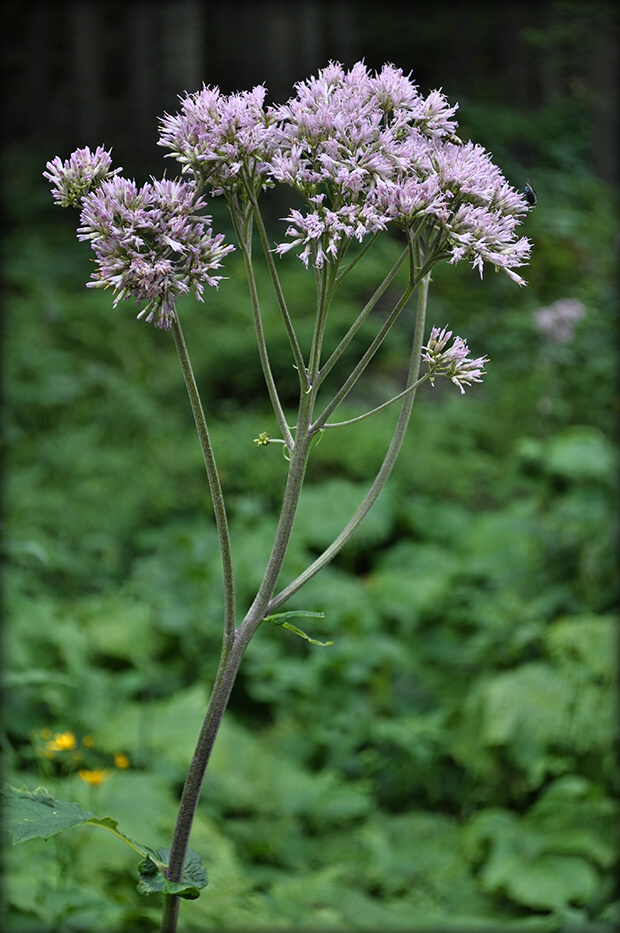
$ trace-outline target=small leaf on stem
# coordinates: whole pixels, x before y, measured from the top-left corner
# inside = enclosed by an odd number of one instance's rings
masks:
[[[263,621],[271,623],[285,628],[314,645],[324,647],[331,646],[335,643],[333,641],[323,642],[313,639],[300,629],[288,623],[287,619],[298,617],[305,617],[324,618],[325,613],[301,610],[294,610],[265,617]]]

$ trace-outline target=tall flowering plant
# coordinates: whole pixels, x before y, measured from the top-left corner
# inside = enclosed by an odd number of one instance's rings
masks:
[[[209,757],[247,644],[263,621],[283,625],[306,637],[288,618],[314,614],[277,611],[334,557],[353,535],[388,481],[404,438],[419,385],[447,376],[461,392],[483,378],[487,357],[472,358],[466,341],[446,327],[425,328],[430,273],[439,262],[469,262],[482,277],[485,264],[503,271],[518,285],[526,284],[518,271],[529,260],[530,242],[517,231],[533,202],[510,185],[482,146],[461,140],[456,134],[455,109],[438,90],[424,97],[412,79],[391,64],[373,73],[361,61],[348,70],[336,62],[296,86],[294,96],[281,106],[265,106],[265,87],[226,96],[210,86],[183,98],[178,113],[161,118],[159,143],[180,166],[180,178],[152,180],[139,187],[113,167],[109,151],[77,149],[66,162],[55,157],[44,172],[58,205],[80,208],[79,240],[89,240],[96,258],[91,287],[112,288],[115,305],[133,298],[139,309],[137,317],[171,333],[179,358],[204,458],[221,548],[224,588],[222,651],[209,703],[184,786],[170,849],[152,850],[129,841],[142,855],[139,890],[164,892],[163,933],[176,931],[180,897],[196,897],[206,881],[198,856],[187,847]],[[201,301],[205,286],[220,286],[223,261],[235,247],[243,256],[260,362],[281,437],[258,436],[257,445],[283,444],[289,467],[277,529],[261,583],[245,616],[238,619],[231,545],[224,497],[206,419],[190,363],[177,306],[178,297],[191,292]],[[279,584],[313,440],[319,433],[377,414],[393,404],[400,408],[393,436],[365,499],[335,540],[295,579]],[[376,408],[348,421],[336,421],[335,412],[356,384],[400,315],[413,314],[415,323],[407,372],[401,391]],[[324,352],[325,323],[341,283],[388,229],[397,228],[404,249],[330,354]],[[256,237],[266,261],[299,380],[299,399],[294,426],[284,412],[264,333],[253,258]],[[295,251],[314,283],[316,313],[311,341],[304,346],[279,278],[279,256]],[[343,353],[402,268],[407,272],[403,292],[352,369],[342,372]],[[260,201],[265,190],[279,184],[296,193],[279,242],[273,243],[264,222]],[[237,245],[229,245],[212,227],[207,198],[224,198],[232,220]],[[338,389],[321,408],[317,396],[329,373],[340,371]],[[91,815],[81,821],[104,824]],[[415,310],[408,309],[415,293]]]

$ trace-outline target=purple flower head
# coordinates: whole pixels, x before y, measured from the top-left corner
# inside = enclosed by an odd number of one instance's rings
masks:
[[[469,358],[469,349],[466,342],[456,335],[451,346],[446,347],[453,333],[445,328],[432,327],[428,343],[423,349],[422,359],[426,362],[430,381],[433,386],[437,375],[447,375],[460,390],[461,394],[465,392],[464,385],[470,385],[474,382],[481,382],[485,373],[484,366],[488,360],[487,356],[474,359]]]
[[[392,222],[419,231],[421,223],[434,235],[436,258],[448,257],[452,263],[466,258],[482,273],[484,262],[491,262],[521,284],[525,281],[513,270],[528,261],[530,242],[516,237],[515,229],[529,208],[524,196],[510,186],[482,147],[461,141],[454,135],[456,106],[450,106],[444,95],[437,89],[424,98],[410,78],[391,64],[372,75],[361,61],[347,71],[338,63],[332,63],[313,77],[296,85],[297,96],[269,112],[278,121],[273,135],[277,145],[270,156],[268,172],[274,180],[293,186],[308,202],[308,213],[293,209],[288,217],[287,235],[293,239],[276,247],[280,255],[299,245],[303,263],[321,266],[327,257],[336,258],[353,235],[359,240]]]
[[[450,210],[441,220],[451,264],[467,258],[482,276],[484,262],[489,262],[505,272],[521,286],[526,282],[513,270],[529,261],[531,242],[524,237],[517,239],[515,231],[523,216],[530,208],[522,194],[509,186],[498,167],[494,165],[489,154],[480,146],[469,142],[461,146],[447,140],[438,147],[433,160],[443,190],[449,200]]]
[[[378,187],[391,184],[411,164],[411,154],[406,143],[406,135],[414,126],[419,136],[427,140],[453,127],[448,115],[455,111],[445,103],[441,108],[435,96],[430,106],[400,69],[387,65],[373,77],[361,61],[347,73],[339,63],[332,63],[316,76],[296,85],[297,96],[273,111],[278,123],[278,146],[271,159],[271,177],[297,189],[311,206],[305,222],[315,230],[317,223],[325,223],[321,238],[314,255],[314,264],[321,265],[326,255],[336,256],[341,243],[354,236],[358,239],[385,227],[393,217],[392,205],[378,194]],[[308,263],[308,244],[300,211],[293,211],[288,219],[291,224],[287,232],[306,247],[300,256]],[[281,244],[277,251],[285,252],[294,244]],[[324,198],[317,211],[317,197]],[[356,221],[351,229],[353,213]]]
[[[58,156],[46,164],[47,171],[42,174],[52,183],[52,197],[62,207],[78,207],[86,195],[105,180],[119,173],[121,168],[110,170],[112,162],[109,152],[99,146],[93,154],[88,147],[73,152],[69,159],[63,162]]]
[[[291,242],[280,243],[276,248],[276,252],[281,255],[300,245],[305,246],[300,256],[306,267],[311,264],[317,268],[321,268],[327,260],[336,258],[341,245],[355,238],[361,241],[368,232],[384,229],[386,225],[385,217],[368,204],[354,204],[344,205],[337,211],[324,207],[322,203],[324,195],[318,195],[311,199],[317,205],[313,212],[304,214],[294,208],[287,219],[290,223],[286,234],[295,238]]]
[[[223,234],[213,236],[208,216],[197,216],[196,212],[205,206],[203,199],[197,198],[194,184],[170,180],[152,181],[137,189],[136,182],[116,176],[104,182],[84,199],[78,236],[79,240],[90,240],[98,266],[89,287],[112,287],[116,294],[114,306],[121,300],[133,298],[140,304],[146,303],[138,315],[164,329],[169,329],[178,297],[191,291],[201,301],[204,285],[217,286],[222,276],[212,276],[211,271],[220,268],[222,260],[234,247],[223,244]]]
[[[181,112],[175,115],[166,114],[162,120],[158,144],[171,149],[170,157],[174,157],[182,164],[184,172],[192,171],[212,184],[214,194],[220,194],[243,187],[245,174],[257,191],[264,183],[266,164],[272,151],[273,123],[264,110],[265,87],[259,85],[251,91],[224,96],[218,88],[203,86],[202,90],[192,95],[187,95],[181,102]]]

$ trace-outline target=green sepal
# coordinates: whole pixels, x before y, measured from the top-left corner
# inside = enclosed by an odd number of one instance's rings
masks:
[[[161,865],[166,866],[169,857],[170,847],[158,849],[153,855],[142,860],[138,866],[140,877],[137,887],[138,892],[143,895],[158,894],[176,895],[191,900],[198,898],[202,889],[208,884],[207,872],[201,862],[200,856],[194,850],[188,849],[184,865],[182,882],[172,882],[167,879],[160,868]]]
[[[317,640],[310,637],[300,629],[288,623],[286,620],[290,618],[301,617],[325,618],[324,613],[301,610],[295,610],[267,616],[262,620],[285,628],[314,645],[324,647],[331,646],[335,643],[333,641],[323,642]]]
[[[325,428],[321,428],[317,434],[313,439],[313,446],[316,447],[318,446],[323,438],[323,436],[325,432]]]

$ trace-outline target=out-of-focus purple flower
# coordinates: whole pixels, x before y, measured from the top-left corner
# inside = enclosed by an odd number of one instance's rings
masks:
[[[73,152],[69,159],[63,162],[58,156],[46,164],[47,171],[43,172],[43,176],[51,182],[53,199],[62,207],[78,207],[86,195],[103,181],[119,173],[121,168],[111,170],[112,162],[110,152],[98,147],[94,153],[87,147]]]
[[[434,381],[437,376],[446,375],[459,389],[464,395],[465,385],[470,385],[474,382],[481,382],[485,373],[484,366],[489,360],[486,356],[475,359],[469,358],[469,349],[466,341],[456,335],[451,346],[446,347],[453,333],[446,328],[432,327],[428,343],[423,349],[422,359],[427,363],[430,383],[434,386]]]
[[[114,306],[121,300],[134,298],[138,304],[145,303],[138,315],[159,327],[169,330],[178,297],[191,291],[201,301],[204,285],[217,286],[222,276],[212,276],[212,271],[221,267],[222,260],[234,247],[223,243],[223,234],[213,235],[210,225],[210,217],[196,214],[204,205],[193,184],[170,180],[153,181],[138,188],[133,180],[117,177],[105,181],[84,199],[77,239],[90,241],[95,254],[98,268],[89,287],[112,287],[116,294]]]
[[[534,322],[537,330],[551,341],[562,344],[570,343],[573,339],[575,326],[586,314],[586,307],[578,299],[560,299],[549,306],[539,308],[534,314]]]
[[[175,115],[165,114],[161,122],[158,144],[172,150],[167,157],[174,157],[182,164],[184,172],[191,171],[211,184],[215,195],[238,190],[245,182],[242,177],[244,170],[248,179],[257,191],[263,185],[266,163],[272,152],[273,121],[264,110],[265,87],[257,86],[251,91],[222,96],[218,88],[203,86],[202,90],[181,100],[181,112]]]

